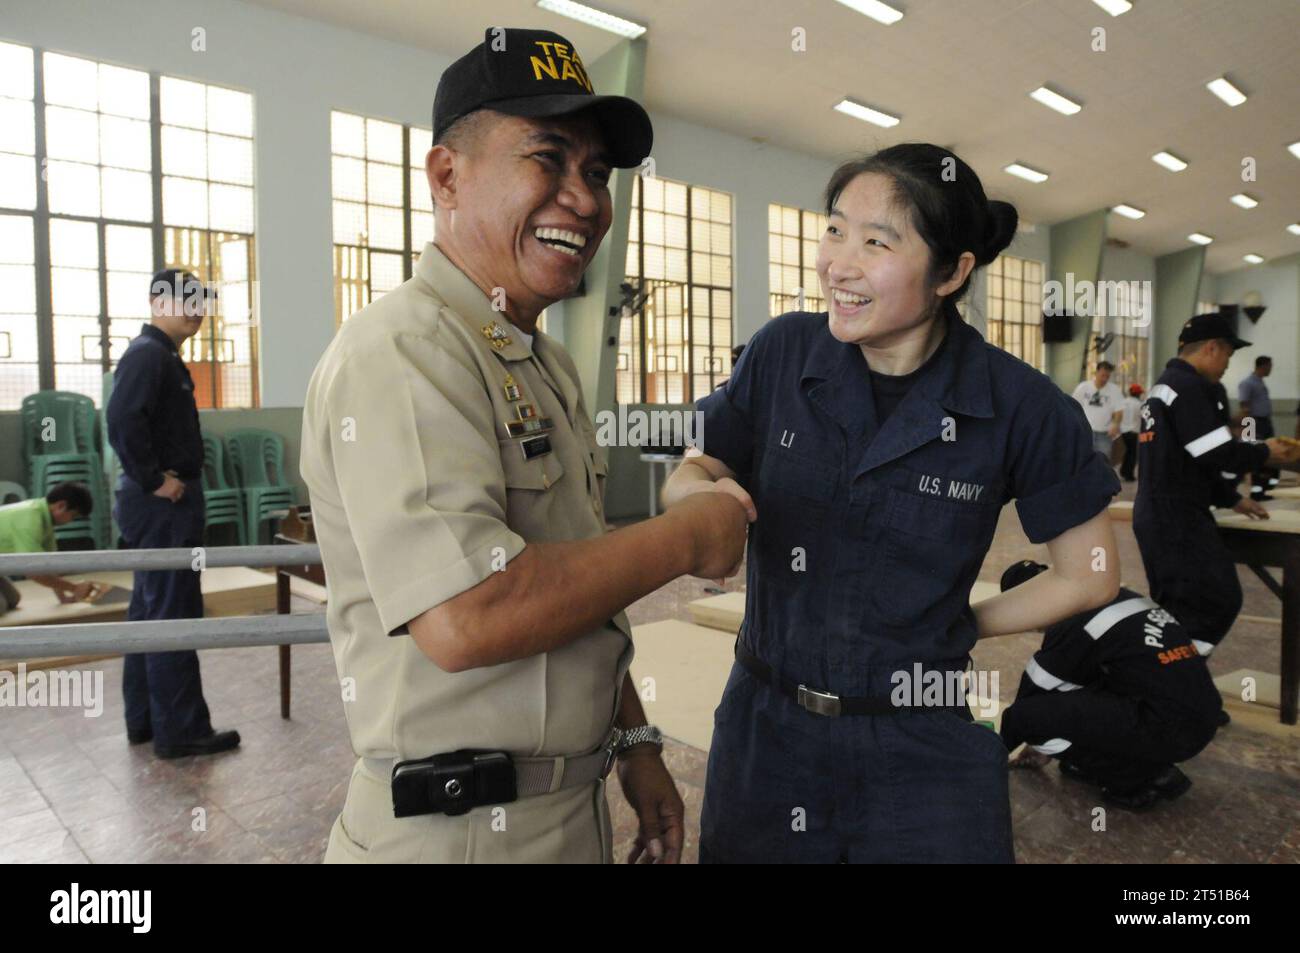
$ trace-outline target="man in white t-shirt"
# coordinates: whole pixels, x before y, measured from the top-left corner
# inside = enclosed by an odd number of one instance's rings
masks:
[[[1123,395],[1118,386],[1110,382],[1113,365],[1103,360],[1098,364],[1093,381],[1082,381],[1073,392],[1073,396],[1082,406],[1093,434],[1094,448],[1109,460],[1113,443],[1119,436],[1123,405]]]

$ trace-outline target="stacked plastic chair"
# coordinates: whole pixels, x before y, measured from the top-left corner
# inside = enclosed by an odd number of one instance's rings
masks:
[[[205,534],[215,525],[234,525],[238,545],[245,545],[248,539],[248,526],[244,505],[244,491],[231,485],[226,467],[225,453],[222,442],[218,437],[203,433],[204,461],[202,479],[205,504]]]
[[[8,505],[16,502],[20,502],[28,499],[26,488],[16,483],[8,481],[0,481],[0,506]]]
[[[273,432],[260,429],[243,429],[229,432],[224,438],[239,489],[243,492],[248,545],[258,545],[261,525],[294,504],[294,488],[284,480],[283,470],[284,448],[283,439]]]
[[[67,481],[85,483],[90,490],[95,507],[88,519],[81,519],[54,528],[58,540],[90,540],[95,548],[109,548],[111,533],[111,504],[104,478],[100,449],[100,436],[95,406],[91,399],[79,393],[56,391],[41,391],[24,398],[21,407],[24,435],[22,448],[28,474],[28,489],[31,497],[44,496],[56,484]]]

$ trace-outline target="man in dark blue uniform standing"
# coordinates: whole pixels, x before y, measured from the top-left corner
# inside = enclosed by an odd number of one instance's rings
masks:
[[[1234,486],[1240,474],[1278,466],[1295,467],[1300,451],[1273,438],[1259,444],[1235,440],[1230,430],[1226,396],[1219,382],[1234,351],[1250,345],[1237,337],[1227,318],[1213,312],[1190,318],[1179,335],[1179,355],[1170,361],[1142,408],[1139,441],[1139,481],[1132,520],[1153,599],[1182,623],[1200,654],[1208,656],[1230,630],[1244,599],[1234,563],[1221,538],[1210,507],[1229,507],[1252,518],[1268,518],[1268,511],[1257,502],[1241,498]]]
[[[1221,700],[1203,657],[1199,655],[1178,620],[1151,599],[1122,587],[1115,600],[1047,627],[1041,648],[1028,661],[1015,701],[1002,715],[1001,734],[1009,752],[1026,742],[1028,746],[1012,766],[1039,767],[1055,756],[1065,776],[1099,786],[1105,801],[1132,810],[1148,810],[1162,799],[1173,800],[1191,788],[1191,781],[1175,764],[1196,756],[1215,735]],[[1004,592],[1047,570],[1047,565],[1026,560],[1007,568],[1000,585]]]
[[[116,368],[113,392],[107,407],[108,437],[124,468],[117,488],[115,512],[124,548],[190,548],[202,545],[204,502],[201,481],[203,451],[193,381],[179,353],[179,345],[198,331],[202,323],[206,299],[215,295],[188,272],[168,268],[152,278],[150,296],[152,320],[129,345]],[[125,655],[123,685],[129,742],[136,744],[153,740],[156,753],[163,759],[214,753],[236,747],[241,739],[236,731],[214,732],[203,693],[197,653],[193,650]],[[198,571],[136,571],[127,620],[201,618],[205,615]]]

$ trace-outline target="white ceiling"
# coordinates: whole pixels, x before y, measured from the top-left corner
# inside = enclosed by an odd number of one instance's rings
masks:
[[[931,141],[950,147],[977,170],[990,196],[1014,202],[1025,220],[1050,224],[1123,201],[1148,212],[1137,222],[1110,215],[1109,234],[1152,256],[1191,247],[1185,236],[1199,230],[1216,238],[1207,249],[1206,270],[1220,272],[1245,267],[1241,256],[1250,251],[1269,259],[1300,253],[1300,238],[1284,231],[1287,224],[1300,221],[1300,161],[1285,149],[1300,138],[1300,3],[1295,0],[1135,0],[1132,11],[1114,19],[1089,0],[889,0],[907,15],[897,24],[885,27],[831,0],[596,0],[594,5],[649,26],[645,103],[649,109],[747,137],[834,159],[901,141]],[[590,63],[619,41],[613,36],[537,8],[531,0],[249,0],[260,5],[455,56],[481,41],[487,25],[551,28],[569,37]],[[898,126],[886,131],[831,110],[844,95],[903,118]],[[1044,83],[1084,105],[1082,112],[1067,118],[1030,100],[1026,94]],[[1207,91],[1205,82],[1225,74],[1250,97],[1245,104],[1231,109]],[[1001,171],[1014,160],[1050,173],[1049,182],[1034,186]],[[1165,148],[1191,164],[1175,175],[1154,164],[1149,156]],[[1260,200],[1258,208],[1243,211],[1227,200],[1241,190]],[[1257,159],[1257,182],[1242,183],[1240,163],[1246,155]],[[1092,52],[1092,29],[1105,27],[1107,52]],[[791,51],[791,30],[805,29],[807,52]]]

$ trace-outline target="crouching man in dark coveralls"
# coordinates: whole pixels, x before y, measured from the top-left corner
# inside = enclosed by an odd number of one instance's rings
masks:
[[[1241,608],[1243,598],[1235,564],[1219,534],[1210,506],[1232,508],[1252,518],[1268,518],[1268,511],[1256,501],[1243,500],[1234,488],[1240,473],[1258,472],[1265,467],[1295,467],[1300,451],[1273,438],[1259,444],[1233,439],[1226,394],[1219,383],[1234,351],[1247,346],[1221,314],[1193,316],[1180,331],[1178,357],[1170,360],[1142,408],[1138,450],[1139,480],[1133,511],[1133,525],[1153,599],[1181,622],[1199,653],[1208,656],[1228,632]]]
[[[1056,756],[1063,775],[1100,786],[1104,801],[1130,810],[1147,810],[1163,799],[1175,800],[1189,789],[1192,781],[1174,764],[1195,757],[1215,735],[1221,702],[1204,658],[1196,650],[1182,624],[1152,600],[1124,587],[1114,601],[1046,628],[1042,648],[1029,659],[1015,701],[1003,714],[1001,733],[1009,752],[1026,743],[1030,746],[1013,763],[1013,767],[1040,767]],[[1011,565],[1001,578],[1003,592],[1049,568],[1028,560]]]

